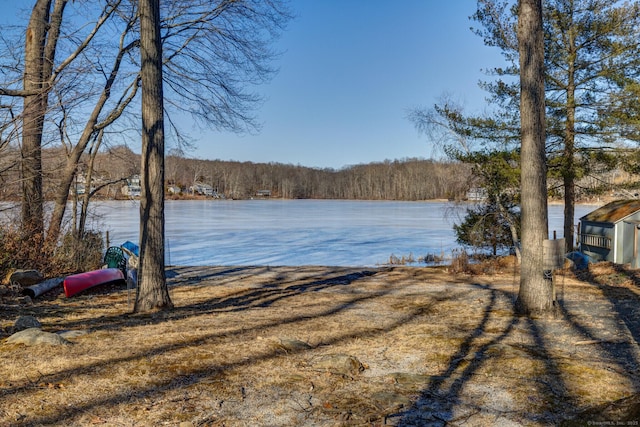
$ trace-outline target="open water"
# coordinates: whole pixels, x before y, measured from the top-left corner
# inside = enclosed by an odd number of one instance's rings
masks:
[[[165,208],[167,265],[275,265],[375,266],[387,264],[391,256],[420,258],[430,254],[447,257],[458,247],[452,227],[464,214],[464,209],[453,210],[451,203],[441,202],[354,201],[322,200],[284,200],[269,199],[235,201],[227,200],[167,201]],[[119,245],[128,240],[138,243],[139,231],[139,203],[135,201],[93,202],[91,227],[100,230],[109,230],[110,245]],[[556,229],[558,238],[562,237],[563,205],[549,205],[550,235]],[[576,220],[592,210],[595,206],[576,206]]]

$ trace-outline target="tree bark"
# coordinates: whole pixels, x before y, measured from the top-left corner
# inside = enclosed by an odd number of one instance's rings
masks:
[[[36,93],[24,97],[21,157],[22,198],[21,215],[23,232],[29,236],[38,240],[41,246],[44,235],[44,217],[42,183],[42,165],[41,146],[44,120],[43,99],[43,67],[45,47],[51,0],[38,0],[34,6],[26,32],[25,47],[25,64],[23,80],[23,87],[26,92]]]
[[[141,178],[140,223],[140,252],[139,277],[134,312],[140,312],[161,309],[167,309],[172,307],[166,283],[165,268],[164,232],[165,225],[164,214],[164,121],[162,73],[162,50],[160,28],[160,15],[159,0],[140,0],[141,81],[142,85],[142,155]]]
[[[520,102],[521,118],[521,206],[522,221],[521,226],[522,257],[520,287],[516,307],[521,314],[533,315],[547,313],[553,309],[553,301],[552,288],[544,277],[543,241],[548,238],[548,223],[545,148],[545,103],[544,80],[544,53],[541,0],[520,0],[518,27],[518,39],[519,49],[521,98]]]

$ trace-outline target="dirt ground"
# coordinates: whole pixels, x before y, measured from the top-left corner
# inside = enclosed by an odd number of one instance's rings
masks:
[[[96,289],[67,299],[59,289],[33,301],[4,300],[0,308],[0,338],[5,341],[18,315],[33,314],[50,333],[68,330],[88,332],[71,339],[72,346],[30,346],[0,343],[0,426],[64,425],[147,426],[472,426],[552,426],[578,415],[578,425],[638,425],[637,407],[616,412],[608,403],[639,395],[640,387],[640,288],[636,272],[603,263],[578,278],[568,270],[555,275],[560,310],[556,318],[532,319],[515,316],[513,308],[519,281],[517,273],[508,269],[489,275],[452,274],[447,268],[390,267],[386,268],[298,267],[176,267],[168,271],[173,310],[144,315],[131,315],[134,293],[121,288]]]

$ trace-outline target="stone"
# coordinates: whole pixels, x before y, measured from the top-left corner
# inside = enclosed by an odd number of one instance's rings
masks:
[[[7,338],[6,343],[20,344],[24,344],[28,346],[39,345],[68,345],[72,343],[57,334],[43,331],[37,328],[29,328],[16,333]]]
[[[31,328],[35,328],[40,329],[43,325],[33,316],[29,315],[19,316],[14,325],[14,330],[16,332]]]
[[[401,394],[396,393],[387,391],[375,392],[371,397],[377,404],[380,407],[386,410],[393,409],[397,409],[405,407],[411,407],[412,402],[409,398]]]
[[[364,366],[356,357],[345,354],[330,354],[316,357],[311,362],[311,366],[313,369],[325,371],[335,374],[350,376],[356,375],[365,370]]]
[[[65,331],[61,331],[55,333],[64,339],[75,338],[89,334],[91,332],[88,330],[67,330]]]
[[[281,338],[280,340],[279,347],[283,349],[288,352],[295,351],[302,351],[312,349],[312,346],[305,342],[299,340],[293,339]]]
[[[10,276],[10,283],[14,284],[18,284],[23,287],[31,286],[40,282],[45,279],[44,278],[41,273],[36,270],[15,270]]]

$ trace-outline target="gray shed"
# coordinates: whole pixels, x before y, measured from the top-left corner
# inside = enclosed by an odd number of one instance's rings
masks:
[[[580,218],[580,225],[579,240],[580,250],[594,261],[609,261],[620,264],[630,264],[634,268],[640,267],[639,251],[640,223],[640,200],[618,200],[605,205]]]

